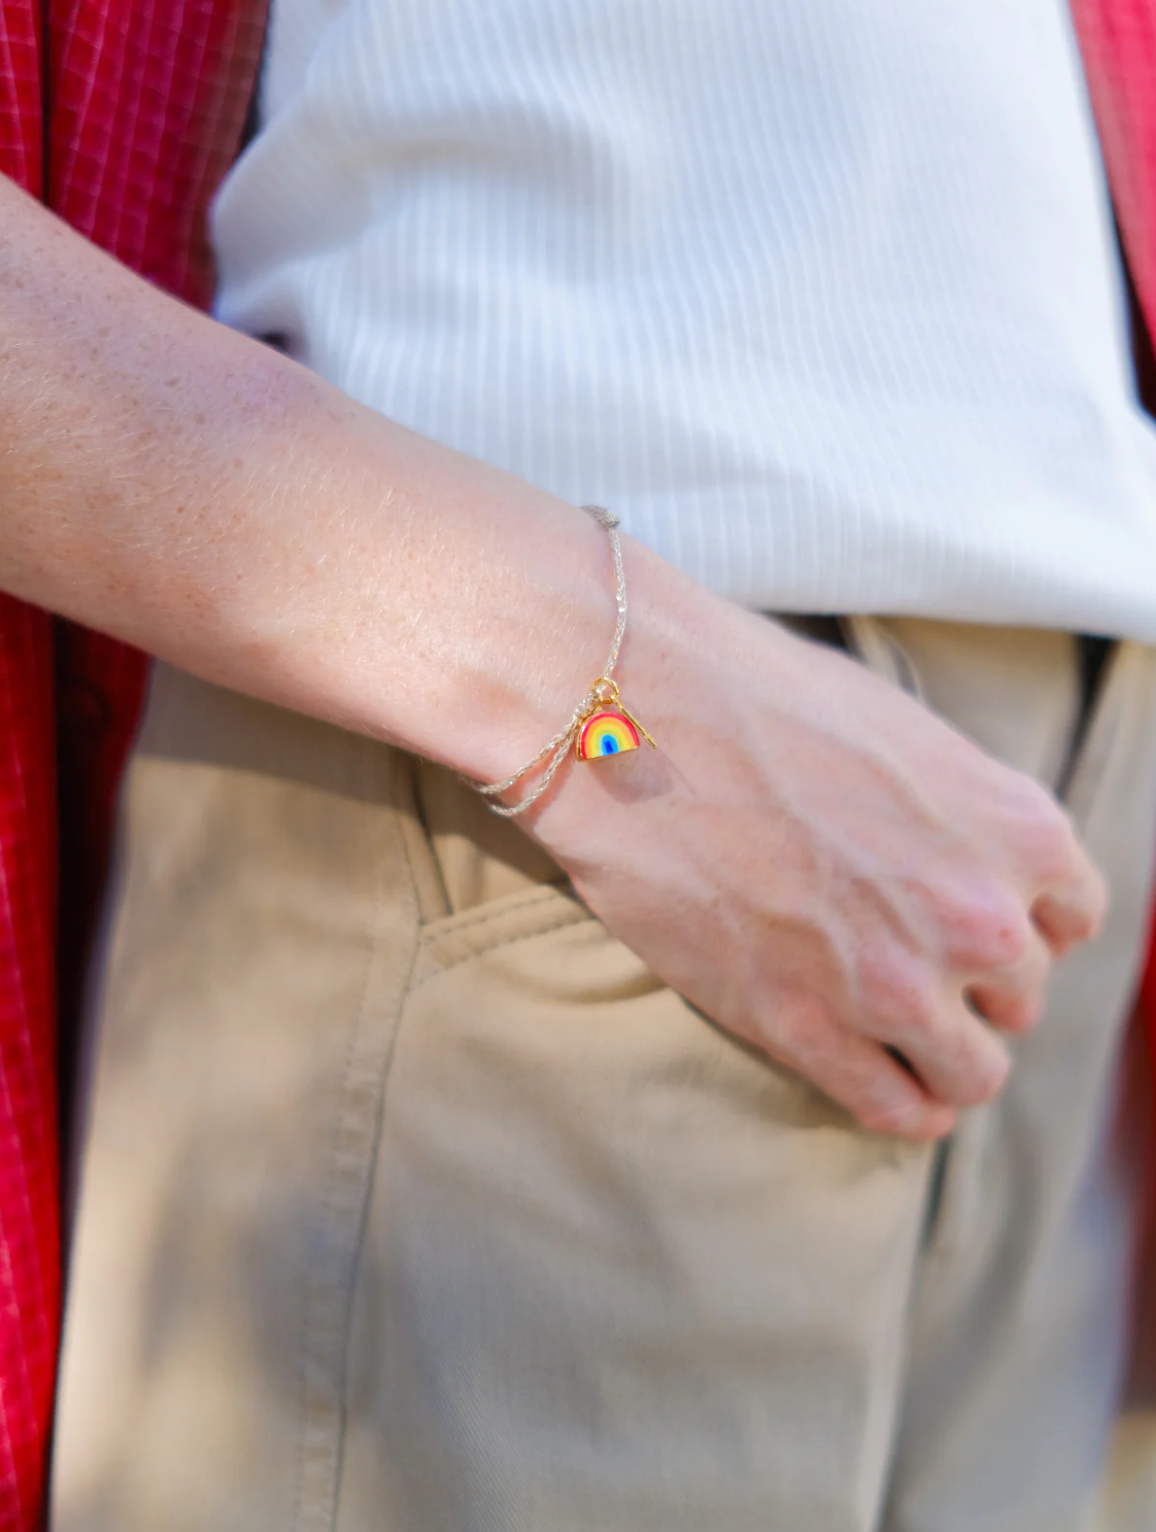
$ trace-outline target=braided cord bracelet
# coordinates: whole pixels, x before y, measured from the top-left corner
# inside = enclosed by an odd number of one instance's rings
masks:
[[[583,506],[608,532],[615,575],[617,618],[612,645],[601,674],[578,704],[566,725],[528,762],[503,781],[486,785],[471,783],[483,795],[495,799],[538,769],[542,775],[533,789],[511,807],[494,802],[489,806],[496,815],[512,818],[524,813],[546,792],[572,745],[577,759],[588,760],[638,749],[643,738],[654,749],[656,744],[642,724],[621,703],[618,686],[613,678],[626,628],[627,616],[626,584],[617,516],[600,506]]]

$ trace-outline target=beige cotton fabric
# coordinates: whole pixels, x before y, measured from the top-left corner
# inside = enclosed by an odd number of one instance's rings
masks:
[[[1105,936],[1061,964],[1044,1024],[1017,1046],[1017,1072],[998,1104],[970,1114],[945,1153],[867,1134],[807,1084],[724,1035],[667,989],[578,902],[553,863],[449,774],[364,740],[159,670],[126,791],[122,885],[99,1016],[66,1327],[53,1510],[55,1532],[982,1532],[1075,1532],[1090,1505],[1116,1384],[1127,1267],[1126,1166],[1105,1150],[1119,1037],[1140,951],[1156,830],[1156,653],[1131,643],[1116,649],[1069,790],[1069,804],[1115,892]],[[1064,770],[1080,705],[1074,642],[1065,635],[874,619],[851,624],[866,661],[924,697],[1001,757],[1054,783]]]

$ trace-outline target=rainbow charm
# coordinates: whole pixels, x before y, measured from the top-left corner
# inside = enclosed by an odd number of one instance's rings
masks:
[[[643,738],[655,749],[655,743],[644,727],[621,704],[617,685],[612,679],[602,677],[591,690],[591,709],[578,724],[574,747],[578,760],[589,760],[617,755],[638,749]]]
[[[578,759],[585,760],[628,752],[639,748],[641,741],[639,733],[632,720],[624,713],[616,709],[608,708],[599,711],[590,716],[581,727],[576,746]]]

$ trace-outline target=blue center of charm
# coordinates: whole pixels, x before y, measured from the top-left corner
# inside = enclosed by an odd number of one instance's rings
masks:
[[[619,746],[616,740],[611,737],[605,737],[601,743],[601,751],[603,755],[615,754],[619,752]]]

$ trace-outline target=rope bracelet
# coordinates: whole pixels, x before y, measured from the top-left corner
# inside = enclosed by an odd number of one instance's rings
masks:
[[[527,811],[547,790],[573,744],[577,760],[588,760],[619,754],[639,748],[643,738],[654,749],[656,744],[642,724],[620,702],[619,689],[613,677],[626,628],[627,614],[626,584],[617,516],[600,506],[581,506],[608,531],[615,574],[617,621],[609,657],[600,675],[576,707],[568,723],[531,760],[501,782],[486,785],[470,782],[477,791],[493,800],[536,771],[542,774],[533,789],[511,807],[491,801],[490,810],[501,817],[513,818]]]

